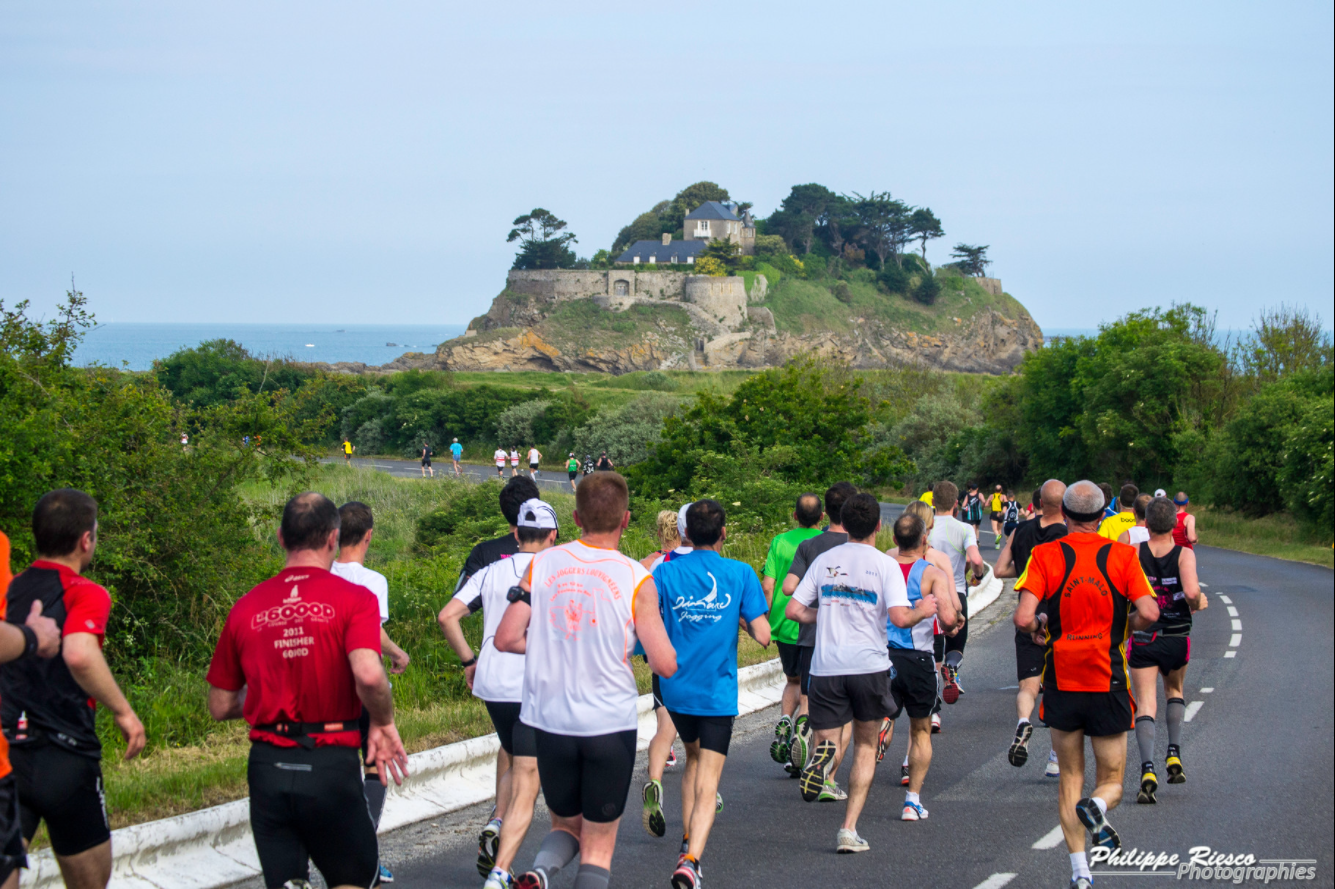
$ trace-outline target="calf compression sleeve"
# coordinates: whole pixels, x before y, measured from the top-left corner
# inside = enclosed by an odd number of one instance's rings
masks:
[[[572,861],[579,854],[579,842],[574,836],[563,830],[551,830],[544,839],[534,861],[534,870],[541,870],[550,878]]]
[[[1156,727],[1155,719],[1150,716],[1138,716],[1134,721],[1136,739],[1138,744],[1142,763],[1153,762]]]
[[[953,650],[945,653],[944,662],[949,666],[958,669],[963,660],[963,652],[958,650]]]
[[[364,781],[364,791],[368,806],[374,826],[378,829],[386,797],[387,788],[381,783],[377,774],[366,774]]]
[[[1168,698],[1166,707],[1169,744],[1176,746],[1180,746],[1181,732],[1185,710],[1185,702],[1181,697]]]
[[[572,889],[608,889],[610,881],[610,873],[608,869],[588,864],[580,864]]]

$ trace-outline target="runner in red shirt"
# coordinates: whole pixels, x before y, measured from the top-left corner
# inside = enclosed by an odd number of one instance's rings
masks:
[[[208,672],[210,713],[217,720],[244,718],[250,725],[251,750],[248,773],[252,829],[266,885],[275,889],[292,880],[309,880],[308,858],[316,864],[330,887],[373,885],[379,869],[377,839],[363,790],[358,719],[364,705],[370,716],[367,759],[377,765],[382,782],[402,783],[408,759],[393,722],[392,696],[381,658],[379,608],[374,594],[329,572],[338,549],[340,521],[336,505],[320,494],[306,493],[292,499],[285,508],[278,537],[287,554],[284,571],[253,588],[232,607]]]

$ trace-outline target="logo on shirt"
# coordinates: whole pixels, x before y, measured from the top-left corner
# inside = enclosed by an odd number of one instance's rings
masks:
[[[717,623],[722,617],[721,613],[729,608],[731,603],[731,593],[725,593],[723,602],[718,600],[718,584],[713,574],[707,570],[706,574],[712,582],[712,588],[708,594],[698,599],[679,596],[672,602],[673,611],[678,613],[678,620],[683,623]]]
[[[877,592],[863,589],[846,584],[827,584],[820,587],[820,596],[822,600],[833,605],[875,605],[878,599]]]
[[[549,613],[550,621],[555,629],[563,633],[566,640],[578,637],[579,633],[583,629],[586,619],[589,625],[597,625],[596,610],[585,607],[585,603],[572,595],[563,602],[553,599]]]
[[[332,621],[336,615],[335,608],[327,603],[301,601],[298,587],[294,585],[289,595],[283,599],[280,605],[259,612],[252,617],[251,628],[255,630],[288,624],[294,621],[304,621],[308,620],[319,623]]]

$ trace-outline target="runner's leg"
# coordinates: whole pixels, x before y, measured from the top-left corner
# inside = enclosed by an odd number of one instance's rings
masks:
[[[516,855],[529,829],[540,785],[536,758],[529,756],[515,756],[510,770],[511,794],[508,812],[502,825],[495,867],[507,872],[511,870]]]
[[[1070,854],[1085,852],[1086,832],[1076,813],[1076,805],[1083,796],[1085,757],[1083,731],[1062,731],[1053,728],[1050,733],[1053,748],[1057,755],[1060,772],[1058,797],[1060,825]]]
[[[687,747],[687,771],[682,784],[685,833],[689,838],[689,855],[698,862],[702,856],[716,816],[716,797],[726,756],[715,751],[702,749],[697,742]],[[686,796],[689,780],[692,799],[688,810]],[[694,763],[692,763],[692,747],[694,747]],[[689,811],[689,818],[684,814]]]
[[[1041,676],[1036,677],[1030,677],[1020,680],[1016,699],[1017,717],[1019,721],[1031,721],[1033,712],[1041,686]]]
[[[856,831],[857,821],[864,807],[874,775],[876,760],[877,739],[881,724],[880,720],[870,721],[856,721],[846,728],[854,746],[853,758],[848,781],[848,799],[843,828]],[[845,735],[841,729],[841,738]]]
[[[910,719],[911,748],[909,766],[910,772],[909,793],[920,794],[932,757],[931,728],[930,717]]]

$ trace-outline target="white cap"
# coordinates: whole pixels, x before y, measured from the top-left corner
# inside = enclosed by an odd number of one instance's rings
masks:
[[[554,509],[548,503],[536,498],[525,501],[520,507],[518,518],[518,527],[545,530],[559,530],[559,525]]]
[[[687,539],[686,524],[686,512],[693,503],[687,503],[680,507],[677,517],[677,526],[680,538],[683,540]]]
[[[1155,490],[1155,491],[1153,496],[1157,498],[1166,497],[1166,492],[1163,488],[1159,488]]]

